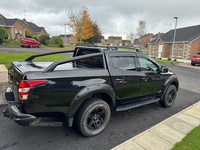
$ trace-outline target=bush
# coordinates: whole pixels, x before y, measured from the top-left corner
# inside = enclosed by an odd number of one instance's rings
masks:
[[[51,38],[47,35],[41,35],[41,37],[40,35],[38,39],[41,44],[48,45],[49,43],[49,39]]]
[[[27,30],[25,30],[25,37],[30,38],[31,38],[31,35],[29,31]]]
[[[0,28],[0,44],[4,42],[6,38],[7,40],[8,38],[8,32],[5,28],[1,27]]]
[[[59,47],[64,47],[63,40],[59,37],[52,37],[50,40],[50,44],[53,45],[57,45]]]
[[[37,35],[33,35],[32,38],[38,41],[38,39]]]

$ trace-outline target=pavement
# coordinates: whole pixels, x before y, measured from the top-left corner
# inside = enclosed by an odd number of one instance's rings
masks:
[[[180,142],[191,130],[200,125],[200,101],[174,115],[167,119],[154,126],[139,134],[133,137],[113,148],[110,150],[171,150],[177,142]],[[2,105],[6,104],[6,103],[4,95],[5,90],[8,85],[7,70],[5,66],[4,65],[0,65],[0,105]],[[179,66],[191,68],[195,67],[195,69],[200,69],[200,66],[191,66],[190,64],[184,63],[179,63]]]

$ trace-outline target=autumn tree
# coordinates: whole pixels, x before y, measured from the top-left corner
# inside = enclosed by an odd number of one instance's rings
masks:
[[[95,44],[93,43],[100,43],[103,37],[102,32],[98,24],[96,23],[98,22],[92,22],[92,29],[94,36],[93,34],[93,38],[92,36],[91,38],[87,40],[87,42]]]
[[[68,21],[66,25],[67,25],[70,29],[72,33],[73,33],[78,41],[87,41],[89,39],[94,36],[92,26],[92,22],[87,8],[85,7],[83,7],[79,10],[74,10],[71,8],[68,13],[69,23]]]

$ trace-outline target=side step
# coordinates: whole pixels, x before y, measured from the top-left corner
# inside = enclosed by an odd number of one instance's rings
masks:
[[[123,105],[117,107],[116,111],[123,111],[138,107],[142,106],[156,102],[157,102],[161,99],[159,98],[155,98],[157,99],[151,99],[138,101],[136,102]]]

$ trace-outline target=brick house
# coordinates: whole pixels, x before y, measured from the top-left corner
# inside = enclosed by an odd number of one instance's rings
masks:
[[[45,29],[44,27],[39,27],[35,24],[31,22],[26,21],[25,19],[21,20],[16,18],[14,19],[9,19],[0,14],[0,26],[5,28],[8,31],[9,35],[9,39],[12,40],[23,38],[25,37],[25,31],[27,30],[30,34],[30,36],[35,35],[38,37],[41,35],[48,35],[48,34]]]
[[[173,59],[175,59],[178,61],[185,62],[183,61],[191,60],[192,56],[199,52],[200,52],[200,25],[194,25],[196,26],[192,26],[183,28],[176,29],[176,36],[174,44],[173,57]],[[168,59],[171,58],[172,46],[173,44],[174,30],[170,30],[170,31],[162,35],[158,34],[157,36],[153,36],[149,43],[149,55],[153,57],[160,58],[164,58]]]
[[[124,46],[128,46],[132,45],[132,42],[129,40],[122,40],[122,45]]]
[[[9,40],[13,40],[21,38],[24,38],[25,36],[25,29],[19,20],[20,19],[8,19],[4,17],[4,16],[0,14],[0,26],[5,28],[8,32],[9,36],[8,38]]]
[[[109,36],[107,40],[107,43],[105,43],[109,46],[122,46],[122,37],[114,36]]]
[[[63,43],[68,44],[76,44],[76,38],[74,37],[75,36],[70,34],[66,35],[62,34],[58,36],[63,40]],[[66,36],[66,40],[65,38]]]
[[[31,22],[29,22],[25,19],[21,20],[19,20],[24,27],[30,34],[31,36],[36,35],[38,37],[42,35],[48,35],[48,34],[45,29],[44,27],[40,27],[35,24]]]
[[[151,33],[147,33],[149,34],[146,34],[134,40],[133,44],[136,45],[140,45],[140,47],[148,47],[148,44],[150,40],[153,36],[153,34]]]

